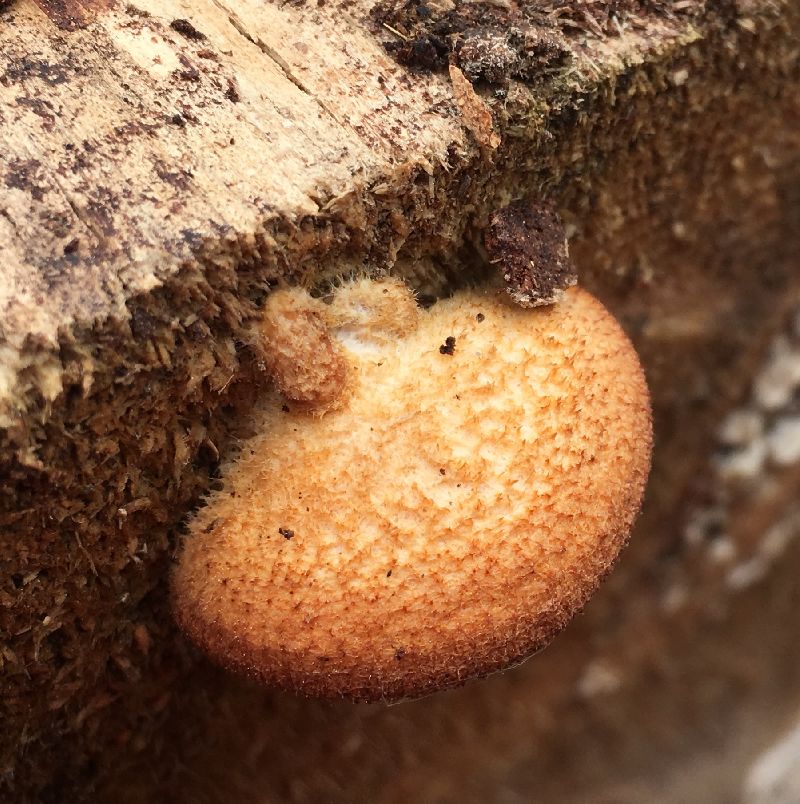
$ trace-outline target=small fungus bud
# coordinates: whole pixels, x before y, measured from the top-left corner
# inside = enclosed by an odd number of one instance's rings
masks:
[[[280,399],[264,407],[259,432],[240,457],[223,469],[226,491],[213,493],[191,522],[173,579],[174,611],[184,631],[214,659],[270,684],[315,696],[389,701],[453,686],[514,664],[546,645],[585,604],[624,547],[642,498],[650,461],[651,427],[648,391],[636,354],[614,318],[587,292],[571,288],[557,305],[532,311],[508,304],[495,294],[464,291],[421,312],[399,283],[371,282],[342,288],[332,304],[319,311],[321,354],[301,338],[295,362],[320,360],[323,387],[330,387],[325,371],[346,378],[347,390],[336,408],[316,417],[301,409],[282,413]],[[302,386],[304,399],[329,398],[305,385],[318,375],[313,365],[288,371],[300,310],[318,304],[297,291],[272,308],[270,341],[285,351],[273,364],[286,375],[277,383],[282,392]],[[451,338],[457,347],[443,360],[439,347]]]
[[[324,305],[308,296],[303,290],[281,289],[273,292],[267,299],[260,333],[260,345],[265,365],[285,398],[310,408],[325,409],[338,399],[346,384],[347,364],[341,350],[331,337],[326,322]]]

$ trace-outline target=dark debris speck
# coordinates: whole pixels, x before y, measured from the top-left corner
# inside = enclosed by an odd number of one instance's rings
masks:
[[[182,18],[174,19],[170,24],[170,27],[175,31],[191,41],[205,41],[206,37],[203,33],[196,29],[192,23],[187,20]]]
[[[444,344],[440,345],[439,350],[440,354],[452,356],[455,353],[456,339],[454,336],[448,336],[445,340]]]
[[[287,540],[289,540],[293,538],[295,534],[294,531],[288,528],[282,527],[278,529],[279,534]]]
[[[147,19],[151,17],[150,13],[144,10],[139,8],[132,4],[128,4],[125,8],[126,13],[130,16],[142,18]]]
[[[236,83],[233,79],[229,79],[227,88],[224,94],[227,99],[233,103],[238,103],[241,99]]]

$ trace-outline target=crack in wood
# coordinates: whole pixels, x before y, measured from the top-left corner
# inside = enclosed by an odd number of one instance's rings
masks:
[[[252,34],[248,31],[244,23],[236,14],[223,3],[218,0],[214,0],[214,4],[226,14],[229,22],[236,31],[249,42],[254,45],[277,66],[288,80],[310,98],[338,125],[343,124],[329,108],[323,103],[321,99],[312,92],[292,70],[291,66],[275,49],[271,47],[259,37]]]

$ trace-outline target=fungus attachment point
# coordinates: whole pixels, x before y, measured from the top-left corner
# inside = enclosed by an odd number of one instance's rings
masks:
[[[566,289],[577,284],[577,274],[569,258],[566,231],[558,213],[552,205],[545,203],[536,204],[521,199],[495,212],[485,233],[484,242],[490,261],[500,267],[508,294],[522,307],[535,307],[552,304],[562,297]]]
[[[192,521],[173,579],[174,608],[181,627],[215,660],[269,683],[310,695],[388,701],[443,689],[515,664],[548,643],[588,599],[619,554],[638,511],[649,467],[651,431],[648,391],[635,352],[613,317],[587,292],[570,288],[558,305],[531,311],[504,303],[498,296],[467,291],[421,312],[397,283],[369,283],[344,289],[322,315],[335,352],[346,362],[347,393],[324,416],[282,411],[280,399],[270,399],[261,412],[260,433],[225,471],[227,489],[214,493]],[[444,359],[438,348],[450,338],[458,345]],[[297,297],[296,305],[317,303]]]

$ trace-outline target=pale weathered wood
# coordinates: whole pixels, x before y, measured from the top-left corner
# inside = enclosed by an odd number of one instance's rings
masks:
[[[301,220],[308,215],[334,215],[356,229],[363,217],[362,205],[380,203],[380,193],[421,165],[431,173],[445,163],[451,148],[467,159],[473,147],[456,110],[448,76],[408,72],[388,56],[367,18],[371,2],[298,7],[258,2],[188,2],[167,6],[155,0],[130,5],[74,4],[67,19],[47,3],[17,0],[0,19],[0,222],[2,237],[0,292],[0,425],[9,426],[39,392],[51,402],[63,387],[57,347],[59,332],[114,316],[124,319],[126,299],[155,287],[193,257],[199,241],[224,241],[223,232],[256,235],[273,219]],[[599,76],[701,35],[689,24],[654,20],[648,26],[576,51],[563,73],[572,80],[598,80]],[[169,26],[176,19],[188,19],[196,34],[184,35]],[[32,352],[25,339],[45,346]]]

